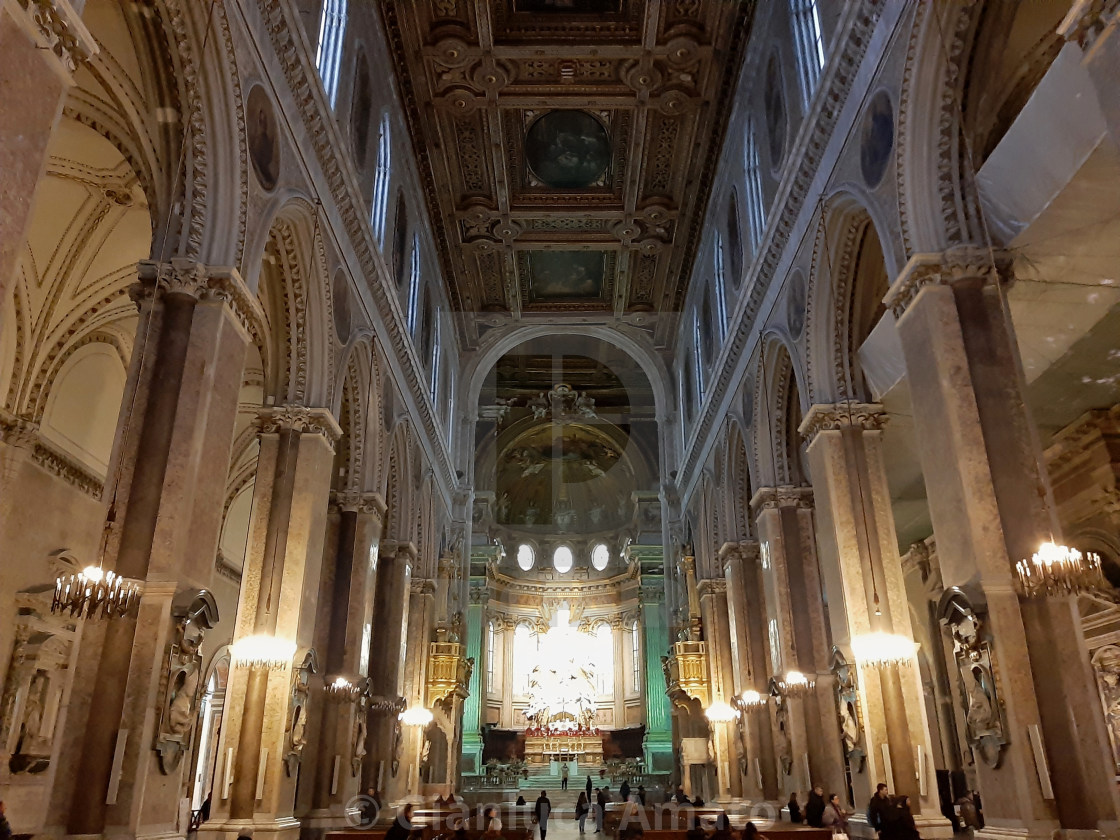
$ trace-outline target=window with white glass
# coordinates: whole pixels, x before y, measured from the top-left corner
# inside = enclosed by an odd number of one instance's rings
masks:
[[[564,573],[570,571],[573,565],[574,559],[573,553],[570,547],[562,545],[556,548],[553,555],[553,565],[557,572]]]
[[[727,328],[726,285],[726,273],[727,269],[724,238],[718,229],[715,233],[713,265],[716,290],[716,307],[718,314],[719,337],[721,341],[726,338]]]
[[[486,685],[488,693],[494,691],[494,680],[495,672],[494,667],[495,661],[496,629],[493,622],[489,622],[487,633],[486,664]]]
[[[614,658],[613,635],[610,625],[601,622],[596,629],[595,636],[596,689],[599,695],[614,694]]]
[[[518,548],[516,560],[518,565],[522,570],[527,571],[532,570],[535,559],[535,553],[530,545],[523,543]]]
[[[538,658],[539,638],[527,624],[519,624],[514,631],[513,646],[513,661],[512,688],[515,694],[523,695],[528,693],[529,678]]]
[[[791,13],[794,38],[797,51],[797,62],[803,99],[806,107],[811,99],[824,64],[824,50],[817,0],[791,0]]]
[[[384,247],[391,176],[391,133],[388,113],[384,113],[380,119],[378,147],[371,212],[371,224],[379,246]]]
[[[747,123],[745,143],[745,199],[748,221],[748,233],[752,251],[757,249],[765,227],[765,217],[757,136],[753,120]]]
[[[320,22],[316,59],[316,65],[331,107],[335,107],[339,83],[342,50],[346,24],[347,0],[324,0]]]
[[[603,543],[598,543],[593,548],[591,554],[591,561],[594,568],[600,571],[604,570],[608,564],[610,559],[610,553],[608,547]]]
[[[414,235],[412,245],[410,270],[409,293],[407,307],[408,326],[410,331],[414,336],[418,319],[418,303],[421,274],[420,245],[418,235]]]
[[[641,669],[640,641],[638,620],[632,622],[630,629],[631,639],[632,669],[632,689],[634,693],[640,693]]]

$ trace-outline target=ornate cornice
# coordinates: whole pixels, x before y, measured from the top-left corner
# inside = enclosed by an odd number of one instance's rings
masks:
[[[997,265],[1007,260],[980,246],[963,246],[941,253],[930,253],[916,254],[910,258],[884,298],[884,302],[898,320],[903,316],[923,288],[929,285],[953,285],[959,283],[979,283],[992,282],[998,278]]]
[[[103,491],[103,481],[99,476],[80,463],[40,441],[35,444],[32,454],[32,460],[42,468],[94,499],[100,499]]]
[[[757,561],[760,556],[760,544],[756,541],[742,541],[738,543],[728,543],[721,549],[720,556],[725,575],[732,564],[737,562],[744,565]]]
[[[174,258],[165,262],[145,260],[138,263],[138,282],[129,288],[130,297],[140,306],[155,293],[187,295],[201,302],[212,301],[226,304],[245,331],[259,341],[263,341],[266,318],[262,305],[256,296],[250,293],[236,268],[225,266],[211,266],[186,258]]]
[[[812,510],[814,506],[814,495],[811,487],[785,485],[777,487],[761,487],[750,501],[750,508],[756,513],[760,510],[784,508],[788,507]]]
[[[66,84],[73,84],[73,74],[81,63],[87,61],[98,52],[97,43],[68,0],[3,0],[3,5],[19,25],[24,29],[44,55],[49,57],[51,66],[62,78]]]
[[[262,408],[258,413],[257,422],[261,434],[276,434],[284,430],[293,430],[302,434],[321,435],[333,449],[342,434],[341,428],[328,409],[289,405]]]
[[[850,427],[867,431],[881,431],[887,422],[887,414],[881,405],[848,401],[834,404],[820,404],[812,406],[799,427],[799,433],[808,441],[812,441],[821,431],[841,431]]]
[[[698,593],[701,598],[711,595],[726,595],[727,587],[726,578],[716,578],[704,579],[698,582],[697,587]]]
[[[33,421],[0,409],[0,442],[12,447],[31,448],[39,441],[39,425]]]
[[[340,510],[352,512],[373,517],[379,522],[382,522],[387,508],[386,504],[379,493],[351,491],[335,491],[333,500]]]
[[[740,315],[728,325],[726,346],[712,368],[717,374],[706,389],[708,396],[693,427],[695,431],[686,444],[679,471],[683,481],[697,474],[701,456],[707,451],[705,444],[721,417],[722,396],[733,392],[740,360],[752,350],[762,334],[763,306],[770,284],[761,279],[779,276],[778,267],[808,198],[823,156],[829,147],[829,140],[857,77],[857,71],[871,41],[872,32],[885,4],[884,0],[864,0],[846,8],[836,35],[835,47],[825,67],[795,148],[789,153],[789,160],[801,159],[787,171],[771,204],[777,211],[767,224],[767,236],[760,245],[759,255],[743,280],[743,288],[750,289]]]
[[[433,595],[436,590],[436,581],[426,578],[413,578],[410,583],[410,591],[411,595],[419,596],[426,595]]]

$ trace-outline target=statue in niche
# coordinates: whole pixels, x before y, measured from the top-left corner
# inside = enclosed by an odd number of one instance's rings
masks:
[[[356,777],[360,774],[362,762],[367,754],[367,726],[366,711],[363,704],[358,709],[355,719],[351,760],[352,777]]]
[[[854,774],[863,772],[866,756],[862,748],[862,730],[859,718],[859,696],[853,667],[838,647],[833,647],[831,670],[836,679],[837,703],[839,715],[840,733],[843,748],[849,767]]]
[[[603,524],[606,514],[606,510],[604,506],[599,503],[590,509],[589,516],[592,525],[597,526]]]
[[[307,741],[308,709],[310,693],[310,679],[313,674],[318,673],[317,657],[314,650],[308,650],[302,664],[293,672],[293,683],[291,695],[291,707],[289,719],[287,752],[284,758],[286,772],[289,777],[295,776]]]
[[[789,712],[787,702],[780,697],[776,706],[776,716],[778,741],[777,748],[779,761],[784,775],[788,776],[792,775],[793,761],[792,744],[788,729],[789,725]]]
[[[399,770],[401,753],[403,744],[403,729],[399,717],[394,723],[394,730],[392,754],[391,767],[391,776],[396,777]]]
[[[1116,766],[1120,771],[1120,647],[1113,645],[1107,645],[1094,652],[1091,659],[1097,683],[1100,698],[1107,726],[1114,759]]]
[[[216,625],[218,618],[217,604],[208,590],[187,590],[178,594],[172,604],[172,616],[176,621],[173,638],[163,676],[163,697],[161,705],[161,715],[154,747],[159,756],[159,765],[162,773],[169,774],[178,768],[184,754],[190,749],[192,732],[196,720],[203,687],[202,658],[201,647],[206,631]]]

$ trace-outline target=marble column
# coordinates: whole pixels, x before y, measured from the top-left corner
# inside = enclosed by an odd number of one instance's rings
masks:
[[[697,585],[708,653],[710,696],[712,702],[719,701],[729,703],[734,695],[733,671],[726,582],[723,577],[701,580]],[[734,745],[737,734],[737,723],[710,723],[715,750],[719,800],[726,801],[742,797],[742,784]]]
[[[728,613],[734,680],[734,693],[740,695],[749,689],[766,695],[769,670],[766,665],[765,620],[761,607],[759,564],[759,543],[751,541],[724,544],[720,552],[727,583]],[[740,764],[744,797],[754,801],[778,798],[778,782],[769,707],[742,712],[738,724],[742,760]]]
[[[318,733],[314,751],[314,777],[310,787],[309,809],[303,821],[305,828],[343,827],[346,803],[359,793],[361,763],[367,751],[368,737],[364,697],[331,695],[329,688],[339,677],[348,681],[356,691],[366,689],[372,629],[372,616],[380,534],[386,507],[378,493],[338,492],[332,507],[328,555],[332,557],[330,596],[320,604],[316,642],[324,651],[324,702],[319,704]]]
[[[317,662],[313,641],[322,567],[334,447],[342,431],[328,410],[294,405],[262,408],[258,417],[260,447],[246,560],[233,643],[251,636],[269,636],[295,646],[293,663],[275,670],[234,663],[231,670],[219,750],[226,762],[215,790],[220,792],[212,807],[215,817],[200,830],[200,835],[250,831],[256,838],[296,837],[300,824],[294,817],[296,783],[301,769],[311,774],[312,757],[303,750],[309,738],[309,704],[317,698],[310,695],[310,679]]]
[[[991,647],[1006,746],[997,767],[978,758],[976,768],[988,825],[1038,836],[1054,828],[1093,829],[1115,826],[1120,811],[1105,727],[1074,600],[1070,598],[1023,599],[1017,594],[1013,567],[1051,536],[1060,541],[1048,505],[1048,485],[1023,388],[1017,347],[987,250],[963,247],[947,254],[915,255],[892,287],[886,301],[895,314],[907,369],[917,438],[944,586],[968,588],[984,605],[985,637]],[[1050,773],[1037,766],[1043,750]]]
[[[643,663],[645,714],[646,733],[643,748],[647,768],[656,773],[673,772],[675,765],[673,748],[671,710],[664,679],[661,659],[668,651],[670,642],[666,614],[664,577],[643,575],[640,593],[640,599]]]
[[[836,705],[835,680],[830,670],[831,647],[816,548],[812,488],[783,486],[759,489],[750,503],[755,512],[768,614],[776,619],[783,663],[780,673],[792,670],[800,671],[814,680],[814,689],[805,697],[790,702],[791,741],[793,745],[794,775],[809,776],[802,781],[805,791],[818,783],[828,791],[840,791],[846,787]]]
[[[369,750],[363,770],[362,790],[373,788],[384,796],[391,782],[400,772],[402,728],[397,716],[405,708],[403,695],[406,634],[412,569],[416,559],[416,550],[413,544],[382,540],[374,600],[374,620],[377,631],[371,638],[369,665],[371,700],[368,720]]]
[[[813,406],[802,423],[801,434],[807,438],[819,530],[820,567],[825,580],[833,639],[851,663],[851,640],[858,635],[879,631],[914,639],[883,456],[882,428],[886,418],[881,406],[845,403]],[[931,760],[932,749],[916,654],[903,665],[890,668],[856,667],[863,725],[862,743],[867,765],[850,767],[856,804],[867,802],[880,781],[887,783],[891,793],[910,794],[923,836],[947,836],[952,829],[941,814]]]
[[[176,825],[184,762],[163,774],[150,745],[160,719],[163,697],[160,680],[166,665],[173,625],[170,605],[178,592],[209,587],[220,529],[226,475],[248,334],[242,321],[259,307],[233,269],[209,267],[185,259],[166,263],[142,263],[132,294],[140,308],[136,341],[104,497],[107,508],[101,560],[106,568],[146,583],[137,616],[89,624],[83,637],[67,719],[64,753],[73,757],[67,772],[59,773],[47,824],[65,825],[68,834],[96,834],[111,828],[125,834],[156,834]]]
[[[80,18],[84,0],[50,0],[46,2],[28,2],[5,2],[0,9],[0,90],[5,91],[0,101],[0,172],[6,173],[0,181],[0,302],[5,301],[31,217],[36,189],[46,169],[48,143],[61,115],[63,103],[74,82],[73,76],[79,67],[98,51],[96,43]]]
[[[427,578],[413,578],[410,585],[405,652],[403,670],[404,683],[402,693],[407,707],[417,706],[428,707],[426,684],[429,644],[433,639],[434,614],[436,582]],[[405,726],[400,770],[386,790],[391,800],[396,801],[421,792],[420,777],[420,766],[425,735],[423,727]]]
[[[481,735],[482,715],[487,687],[486,676],[489,666],[485,639],[488,632],[488,624],[485,619],[487,589],[484,578],[470,578],[466,636],[467,658],[473,658],[475,664],[471,674],[469,686],[469,697],[465,700],[462,722],[462,757],[461,766],[464,774],[476,775],[482,773],[482,759],[483,743]]]

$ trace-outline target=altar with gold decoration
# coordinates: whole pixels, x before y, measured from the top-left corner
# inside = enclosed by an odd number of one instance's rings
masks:
[[[603,736],[598,729],[573,728],[566,729],[529,727],[525,734],[525,760],[531,764],[547,764],[552,761],[565,762],[580,766],[598,766],[602,763],[603,751]]]

